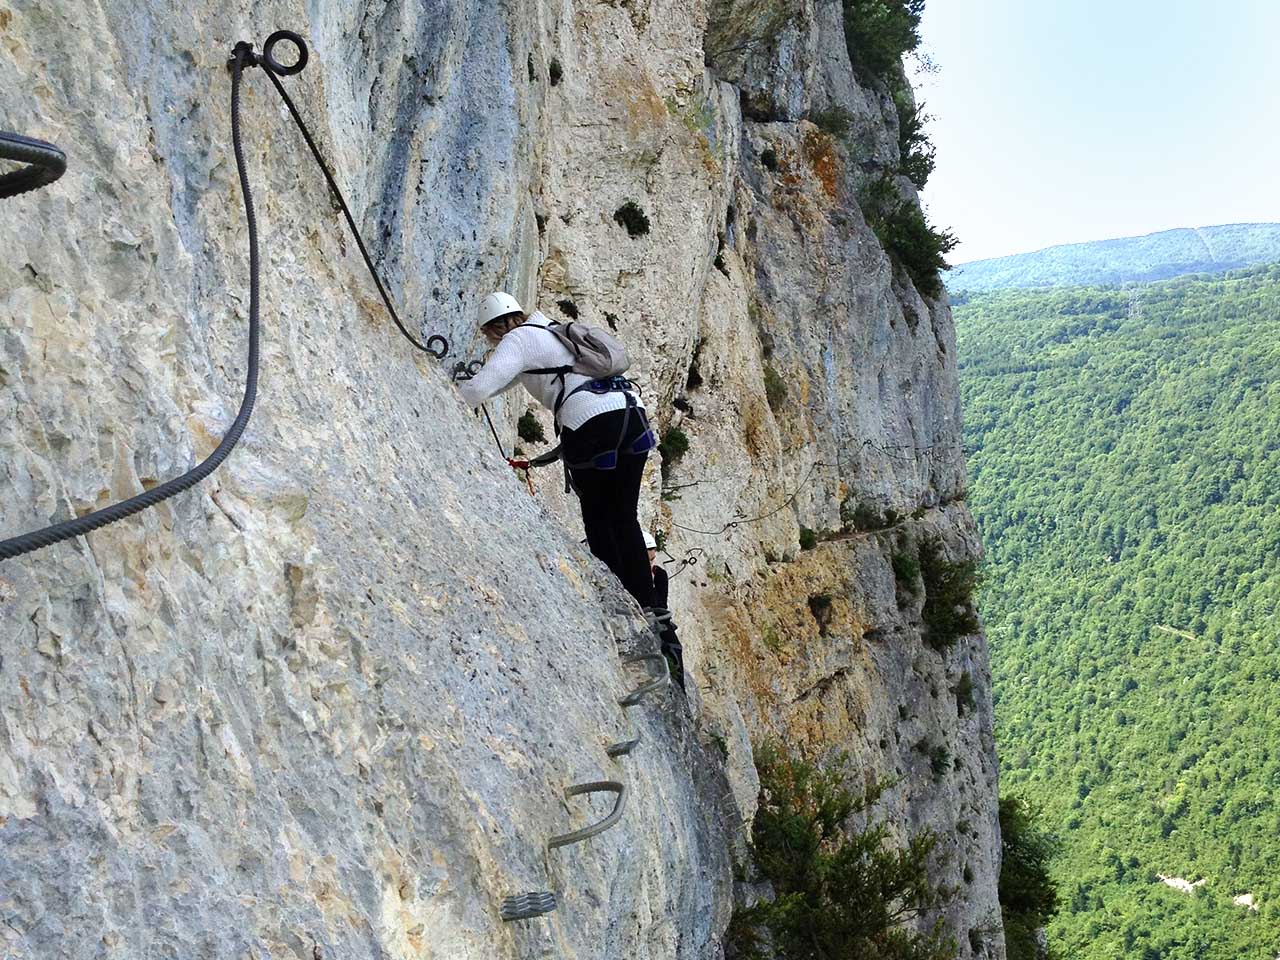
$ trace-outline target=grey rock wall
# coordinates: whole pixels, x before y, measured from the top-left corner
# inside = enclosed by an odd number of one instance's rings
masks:
[[[859,214],[850,151],[803,119],[812,110],[842,103],[863,147],[887,162],[897,143],[885,97],[853,82],[834,4],[802,6],[776,25],[765,8],[743,15],[764,40],[717,56],[739,12],[683,2],[370,4],[83,4],[12,0],[0,8],[0,116],[7,127],[63,145],[72,163],[59,184],[0,207],[0,537],[84,512],[173,476],[212,450],[237,408],[245,370],[246,236],[230,150],[226,58],[233,43],[288,26],[309,38],[313,64],[287,84],[327,153],[407,321],[453,342],[445,364],[414,354],[386,317],[336,211],[265,77],[247,73],[242,110],[263,238],[263,355],[259,407],[241,445],[206,484],[137,517],[0,568],[0,956],[45,957],[408,957],[718,958],[756,791],[751,742],[784,735],[816,756],[848,750],[865,776],[900,775],[882,810],[902,837],[929,827],[945,838],[947,876],[973,875],[948,917],[967,956],[1003,956],[998,932],[970,941],[995,911],[995,776],[984,641],[973,636],[944,659],[922,647],[917,610],[899,610],[886,564],[897,538],[939,535],[959,557],[979,549],[964,505],[953,338],[947,306],[922,300],[895,272]],[[662,478],[653,462],[641,511],[666,534],[671,558],[699,558],[672,580],[690,671],[689,701],[672,691],[624,713],[615,700],[636,682],[619,658],[652,642],[618,585],[581,547],[574,505],[545,473],[532,499],[452,388],[448,367],[481,354],[471,311],[497,285],[554,314],[560,300],[627,339],[651,414],[691,436],[691,451]],[[605,815],[607,799],[562,799],[564,786],[604,778],[630,787],[622,822],[599,838],[546,854],[547,838]],[[919,516],[888,531],[797,551],[797,527],[838,528],[844,502]],[[553,888],[562,906],[543,920],[502,924],[502,897]],[[911,749],[922,737],[944,742],[963,763],[939,783]],[[492,405],[507,449],[528,399],[516,391]],[[945,689],[967,670],[978,685],[978,709],[959,717]],[[837,627],[816,628],[806,600],[820,590],[836,595]],[[613,216],[629,200],[646,211],[650,232],[632,238]],[[603,748],[637,730],[644,741],[628,759],[610,760]],[[785,382],[785,403],[766,400],[766,368]]]

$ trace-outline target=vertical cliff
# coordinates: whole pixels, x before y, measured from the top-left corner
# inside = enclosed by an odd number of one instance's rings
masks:
[[[893,557],[937,541],[953,560],[979,552],[963,493],[953,332],[946,302],[924,298],[888,257],[860,212],[860,188],[898,159],[897,114],[889,92],[854,80],[837,4],[463,2],[435,5],[65,3],[16,0],[0,11],[3,122],[66,148],[70,172],[49,189],[1,204],[0,536],[59,520],[149,487],[210,452],[234,413],[245,372],[246,237],[230,151],[226,58],[233,43],[286,25],[309,38],[313,64],[287,83],[315,128],[407,319],[453,344],[444,364],[413,354],[385,317],[326,192],[264,76],[247,73],[243,110],[263,232],[264,345],[259,407],[240,447],[206,484],[132,520],[0,566],[0,937],[9,957],[719,957],[756,790],[751,744],[777,736],[818,759],[848,751],[865,779],[896,778],[880,807],[902,840],[930,828],[941,836],[938,877],[960,889],[946,915],[964,956],[1000,957],[994,755],[985,641],[972,634],[939,653],[922,636],[923,590],[894,576]],[[451,385],[452,362],[481,355],[471,311],[492,287],[617,330],[632,348],[650,412],[691,441],[684,457],[650,473],[644,513],[664,533],[691,683],[624,711],[616,702],[637,680],[620,659],[653,643],[614,580],[578,544],[574,508],[550,477],[531,499]],[[546,853],[546,839],[606,815],[608,799],[562,797],[565,786],[603,779],[627,785],[623,819],[599,838]],[[561,906],[543,919],[504,925],[497,910],[506,895],[554,889]],[[494,405],[506,446],[528,399],[515,392]],[[643,743],[622,759],[604,748],[639,732]],[[843,133],[811,121],[834,110],[848,119]],[[800,525],[829,535],[801,551]]]

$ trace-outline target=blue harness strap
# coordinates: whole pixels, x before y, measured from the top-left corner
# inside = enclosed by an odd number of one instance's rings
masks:
[[[657,446],[656,434],[646,423],[646,430],[623,451],[623,446],[633,411],[643,418],[643,413],[639,412],[635,398],[628,389],[632,384],[625,377],[615,376],[582,384],[569,395],[587,389],[600,394],[622,390],[626,399],[625,413],[618,440],[612,449],[604,451],[581,463],[566,463],[567,469],[586,469],[609,470],[617,468],[619,455],[623,453],[631,455],[645,453]]]

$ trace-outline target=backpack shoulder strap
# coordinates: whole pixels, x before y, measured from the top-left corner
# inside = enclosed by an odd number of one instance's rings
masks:
[[[573,371],[573,364],[560,365],[562,366],[529,369],[523,372],[548,375],[560,375],[563,379],[564,375]],[[544,330],[556,338],[560,343],[568,348],[569,345],[565,343],[565,338],[550,328],[554,326],[563,326],[556,321],[548,319],[548,325],[536,324],[527,322],[521,325],[521,328],[527,327]],[[564,383],[562,379],[561,389],[563,398]]]

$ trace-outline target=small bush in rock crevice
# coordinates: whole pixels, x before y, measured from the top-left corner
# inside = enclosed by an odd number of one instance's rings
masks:
[[[544,429],[532,411],[526,411],[519,419],[517,423],[517,433],[520,439],[529,443],[545,443],[546,439]]]
[[[615,211],[613,219],[619,225],[625,228],[630,237],[634,238],[649,234],[651,227],[651,222],[641,207],[633,200],[629,199]]]
[[[946,559],[940,541],[928,539],[919,545],[919,562],[925,593],[923,616],[926,643],[939,652],[947,651],[963,636],[977,632],[980,626],[973,603],[973,594],[978,582],[977,562],[972,560],[955,562]]]
[[[813,124],[826,133],[837,138],[843,138],[849,133],[854,119],[853,115],[843,108],[833,107],[828,109],[810,114],[809,119]]]
[[[688,450],[690,445],[688,435],[678,427],[671,427],[666,430],[659,446],[659,450],[664,459],[673,463],[679,461]]]
[[[670,427],[664,433],[661,441],[657,447],[662,459],[660,470],[664,485],[669,477],[671,468],[686,454],[690,446],[689,436],[679,427]]]
[[[787,397],[787,390],[785,382],[772,365],[766,364],[763,373],[764,384],[767,402],[774,413],[778,413]]]
[[[903,601],[908,601],[916,595],[920,580],[920,564],[918,556],[907,548],[895,551],[892,555],[891,560],[898,596],[898,604],[900,608],[908,605]]]
[[[830,594],[822,593],[810,597],[808,603],[811,614],[818,625],[821,634],[825,635],[831,623],[833,598]]]

